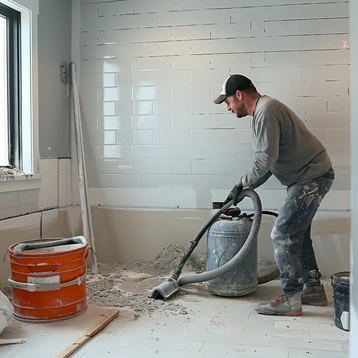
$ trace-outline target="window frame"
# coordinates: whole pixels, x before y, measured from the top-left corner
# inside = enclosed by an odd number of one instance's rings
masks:
[[[0,0],[0,3],[13,9],[21,13],[21,21],[19,35],[21,39],[20,45],[21,64],[20,62],[21,80],[21,96],[19,99],[21,102],[21,121],[19,130],[21,131],[22,163],[22,169],[26,175],[16,175],[0,176],[0,192],[21,191],[21,190],[38,189],[41,187],[41,177],[39,173],[40,156],[39,145],[39,120],[38,97],[38,28],[39,0]]]
[[[0,4],[0,14],[4,16],[8,21],[7,32],[7,70],[8,74],[7,78],[8,96],[7,107],[8,119],[8,161],[11,166],[18,169],[22,169],[22,142],[21,119],[21,36],[21,13],[18,11],[1,3]]]

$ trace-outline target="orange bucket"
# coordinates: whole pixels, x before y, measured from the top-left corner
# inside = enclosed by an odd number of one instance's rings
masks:
[[[7,280],[12,288],[13,297],[14,315],[17,320],[28,322],[48,322],[71,317],[85,311],[87,307],[86,288],[86,259],[88,255],[89,247],[84,237],[80,236],[68,239],[45,239],[33,241],[27,241],[9,246],[9,259],[12,277]]]

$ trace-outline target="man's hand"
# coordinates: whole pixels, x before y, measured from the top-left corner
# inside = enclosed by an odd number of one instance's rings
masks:
[[[238,197],[242,190],[243,190],[243,186],[242,186],[241,182],[237,184],[236,184],[231,191],[225,201],[224,204],[225,205],[231,200],[233,200],[233,205],[237,205],[238,201]]]

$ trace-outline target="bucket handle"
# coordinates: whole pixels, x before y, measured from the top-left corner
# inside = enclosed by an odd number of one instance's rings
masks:
[[[49,291],[58,290],[64,287],[66,287],[76,285],[81,285],[83,281],[84,281],[86,277],[86,273],[81,276],[71,281],[63,283],[55,284],[36,284],[19,282],[15,281],[10,278],[8,280],[9,285],[13,288],[24,290],[31,292],[42,291]]]
[[[86,260],[88,256],[90,250],[94,250],[89,246],[87,246],[83,254],[82,259],[85,259]]]
[[[47,272],[52,271],[50,272],[55,272],[60,266],[60,264],[44,263],[38,263],[40,264],[31,265],[27,265],[27,267],[32,273]]]
[[[3,262],[5,262],[6,257],[9,251],[9,248],[5,253],[3,258]]]

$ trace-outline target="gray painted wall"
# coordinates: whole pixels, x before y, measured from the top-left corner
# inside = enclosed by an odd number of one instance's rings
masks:
[[[40,153],[41,158],[50,157],[70,157],[70,127],[68,87],[61,82],[60,73],[60,66],[63,61],[69,66],[71,58],[71,0],[40,0],[39,5],[39,20],[38,25],[39,35],[38,52],[39,78],[39,131]]]

